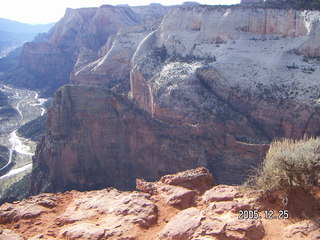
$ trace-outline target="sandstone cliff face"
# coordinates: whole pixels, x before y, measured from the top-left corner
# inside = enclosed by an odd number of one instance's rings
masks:
[[[20,61],[19,69],[7,74],[5,80],[13,83],[17,85],[41,90],[47,95],[52,95],[55,90],[59,87],[70,82],[81,84],[102,84],[122,93],[127,93],[129,90],[129,63],[132,55],[140,41],[151,30],[157,28],[167,8],[160,5],[131,8],[127,6],[118,6],[104,5],[99,8],[67,9],[65,15],[51,30],[46,36],[33,42],[24,45]],[[118,68],[120,64],[122,67]]]
[[[76,65],[71,76],[71,82],[75,84],[90,85],[97,84],[104,85],[113,90],[119,93],[126,94],[130,91],[130,85],[129,81],[131,64],[130,63],[133,55],[140,42],[152,31],[159,27],[160,22],[167,11],[167,8],[159,4],[150,4],[149,6],[139,7],[130,7],[131,15],[135,17],[137,22],[134,24],[128,24],[127,26],[123,26],[109,38],[99,50],[98,57],[81,66]],[[79,57],[77,64],[80,59]]]
[[[71,77],[71,82],[75,84],[86,85],[92,85],[96,84],[100,85],[104,85],[117,92],[127,94],[130,89],[130,85],[129,81],[130,77],[130,64],[132,56],[141,40],[149,33],[154,26],[140,25],[128,28],[124,28],[106,42],[106,44],[100,49],[100,53],[96,58],[92,58],[91,60],[84,64],[78,64],[83,59],[90,60],[83,52],[88,50],[82,49],[81,51]]]
[[[266,149],[266,145],[247,144],[236,140],[233,136],[227,136],[224,132],[227,123],[215,123],[195,127],[191,125],[171,125],[154,119],[127,99],[101,87],[67,86],[58,90],[54,98],[52,107],[48,112],[48,118],[46,135],[37,148],[34,160],[34,166],[32,178],[32,193],[37,193],[44,190],[55,191],[60,191],[72,189],[93,189],[108,186],[116,186],[122,188],[132,188],[134,180],[137,176],[152,180],[157,179],[166,173],[170,173],[198,166],[207,166],[215,173],[219,182],[241,182],[247,174],[241,170],[255,165]],[[244,129],[240,130],[231,124],[230,130],[240,132],[239,136],[244,136]]]
[[[226,42],[230,40],[238,40],[244,32],[260,34],[275,35],[290,37],[304,37],[304,41],[313,35],[311,32],[315,30],[320,16],[318,11],[303,11],[253,8],[239,7],[232,8],[220,7],[199,6],[197,7],[182,7],[173,9],[164,17],[159,30],[157,44],[159,46],[165,45],[169,53],[175,53],[184,56],[191,54],[195,56],[204,57],[213,53],[215,42]],[[313,42],[315,47],[318,43]],[[313,55],[317,55],[316,51]],[[204,50],[202,53],[201,48]]]
[[[320,68],[317,60],[309,57],[318,54],[308,47],[317,33],[318,12],[245,8],[236,8],[197,6],[172,8],[164,18],[158,29],[157,15],[153,11],[143,19],[133,14],[145,14],[142,8],[121,10],[107,6],[97,12],[91,9],[67,12],[66,19],[74,19],[95,25],[98,17],[106,11],[116,12],[120,26],[116,33],[105,30],[104,37],[97,37],[95,28],[91,29],[94,41],[89,41],[81,31],[74,42],[70,43],[70,37],[76,30],[68,30],[80,25],[67,20],[70,26],[66,27],[61,23],[52,34],[52,45],[81,47],[72,75],[72,81],[83,85],[100,84],[124,94],[129,90],[128,79],[130,70],[130,100],[99,88],[73,87],[69,86],[58,91],[50,111],[46,136],[39,146],[34,161],[35,171],[33,193],[45,188],[55,191],[77,188],[86,189],[108,186],[131,187],[130,181],[138,176],[154,180],[163,174],[198,166],[207,166],[214,174],[218,183],[240,183],[245,179],[251,167],[257,165],[263,157],[271,138],[292,137],[298,138],[306,134],[319,136],[318,75]]]
[[[319,35],[318,26],[319,13],[315,11],[303,11],[247,8],[243,7],[228,8],[224,7],[196,6],[187,6],[172,8],[167,15],[168,8],[155,4],[144,7],[112,6],[106,5],[99,8],[73,9],[68,9],[65,15],[48,34],[46,38],[25,46],[20,63],[20,70],[7,75],[7,80],[24,87],[27,81],[27,87],[34,88],[38,87],[49,94],[53,92],[57,87],[70,82],[77,84],[103,84],[120,93],[126,93],[130,90],[128,81],[131,59],[137,47],[150,32],[157,29],[163,16],[166,15],[157,33],[157,39],[153,47],[161,47],[165,45],[166,49],[170,55],[191,56],[202,58],[211,58],[216,57],[215,52],[216,43],[224,43],[239,40],[246,33],[274,35],[299,39],[291,50],[295,49],[301,54],[314,57],[320,55],[317,39]]]
[[[51,108],[48,113],[47,131],[45,137],[38,147],[34,161],[33,186],[33,192],[38,192],[49,183],[51,191],[59,191],[73,189],[92,189],[107,186],[116,186],[122,188],[132,188],[135,177],[143,177],[147,179],[156,179],[165,173],[196,167],[201,153],[201,148],[196,141],[190,135],[187,128],[176,128],[157,122],[145,114],[126,99],[104,88],[94,87],[66,86],[57,91]]]
[[[219,117],[223,116],[232,121],[225,132],[230,132],[230,125],[235,124],[239,125],[234,129],[245,129],[248,133],[248,127],[261,131],[263,135],[270,139],[277,137],[300,137],[304,134],[313,135],[319,135],[317,119],[320,117],[317,102],[319,88],[316,73],[320,70],[318,64],[306,56],[317,56],[317,47],[318,41],[313,41],[317,35],[318,12],[268,9],[209,7],[182,7],[173,9],[165,16],[160,26],[157,30],[146,37],[137,50],[133,58],[133,66],[131,76],[131,96],[136,103],[157,119],[176,124],[199,124],[205,122],[218,122],[213,117]],[[233,121],[235,115],[242,116],[238,118],[246,119],[253,125],[249,126],[244,120]],[[227,113],[229,107],[233,115]],[[296,53],[307,54],[304,57]]]
[[[316,103],[316,99],[310,102],[305,102],[292,96],[290,93],[295,87],[296,82],[291,83],[291,86],[278,85],[265,86],[256,84],[256,89],[250,92],[248,91],[242,92],[237,89],[231,87],[226,84],[224,77],[219,74],[213,67],[208,69],[199,69],[197,73],[199,78],[207,84],[222,100],[227,102],[237,110],[245,115],[270,139],[277,137],[296,138],[300,138],[304,135],[319,135],[319,108]]]
[[[32,75],[27,77],[22,74],[19,71],[11,75],[12,80],[11,82],[15,83],[19,86],[26,86],[33,89],[43,89],[45,93],[49,93],[53,91],[60,86],[68,83],[68,79],[72,68],[72,60],[63,50],[56,46],[48,43],[42,42],[37,43],[32,42],[24,44],[20,58],[20,65],[23,72],[27,75]],[[22,81],[18,76],[22,75]]]
[[[140,19],[139,20],[129,7],[115,7],[107,5],[99,8],[69,9],[66,10],[66,14],[57,24],[50,34],[49,43],[62,47],[73,48],[78,48],[83,47],[97,51],[107,41],[109,36],[116,34],[121,27],[126,26],[134,25],[138,23]]]
[[[20,202],[2,204],[0,208],[0,239],[10,240],[25,239],[84,239],[126,239],[145,240],[156,239],[187,240],[185,239],[196,240],[214,239],[221,240],[253,240],[270,239],[274,240],[293,239],[317,239],[320,233],[319,226],[319,188],[314,188],[308,193],[301,189],[292,189],[286,196],[282,191],[273,193],[271,198],[256,190],[245,189],[243,186],[213,185],[213,177],[206,168],[198,168],[176,174],[164,176],[158,182],[148,182],[142,179],[137,179],[137,187],[139,191],[127,192],[109,188],[98,191],[80,192],[76,191],[54,194],[47,193],[32,197]],[[284,209],[281,202],[284,195],[289,199],[288,204],[284,207],[289,215],[289,220],[280,216],[279,211]],[[260,215],[258,219],[243,217],[239,211],[255,211]],[[264,213],[265,210],[274,212],[275,219],[267,219]]]

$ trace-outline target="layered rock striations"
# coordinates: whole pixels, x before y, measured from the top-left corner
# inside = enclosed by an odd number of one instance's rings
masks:
[[[164,173],[174,172],[180,169],[187,169],[197,166],[202,149],[195,137],[190,134],[190,129],[185,127],[177,127],[156,121],[149,116],[125,98],[105,88],[98,87],[66,86],[56,92],[52,106],[48,113],[47,131],[45,137],[38,146],[34,160],[32,192],[37,193],[44,189],[52,191],[59,191],[75,189],[95,189],[107,186],[114,186],[122,188],[133,188],[136,177],[142,177],[150,180],[160,178]]]
[[[103,85],[119,93],[127,94],[130,89],[130,84],[129,80],[130,76],[130,64],[132,56],[140,42],[153,27],[153,25],[146,26],[142,25],[134,26],[124,28],[115,35],[111,37],[101,49],[98,55],[89,50],[83,50],[81,51],[71,77],[71,82],[75,84],[86,85]]]
[[[52,106],[48,112],[47,130],[44,138],[38,146],[33,162],[32,189],[32,194],[44,191],[60,191],[74,189],[94,189],[109,186],[114,186],[122,188],[133,188],[134,179],[140,177],[151,180],[158,179],[164,174],[199,166],[207,166],[216,174],[218,182],[241,182],[246,175],[245,168],[249,169],[251,165],[255,165],[266,150],[267,145],[249,144],[237,141],[233,136],[227,136],[224,132],[228,126],[222,122],[196,127],[192,125],[175,125],[159,121],[153,118],[146,112],[124,97],[102,87],[75,86],[64,86],[56,92]],[[239,130],[236,126],[230,125],[230,131],[238,131],[240,136],[245,136],[245,129]],[[244,122],[240,124],[252,131],[252,135],[256,134],[243,118]]]
[[[216,42],[222,43],[232,40],[239,40],[243,33],[249,33],[273,35],[277,35],[296,38],[305,37],[301,39],[302,43],[314,35],[313,33],[317,28],[319,17],[319,11],[302,11],[283,9],[263,9],[251,7],[237,7],[201,6],[195,6],[191,7],[182,7],[171,9],[165,16],[157,33],[157,46],[165,45],[169,53],[175,53],[183,56],[190,55],[201,57],[209,57],[215,49],[214,47]],[[315,51],[312,55],[319,55]],[[208,51],[201,51],[201,48]],[[319,43],[315,42],[315,46]]]
[[[167,11],[167,8],[159,4],[150,4],[149,6],[125,8],[126,9],[132,11],[131,14],[136,20],[135,24],[128,24],[120,28],[106,40],[97,53],[93,52],[86,54],[89,50],[82,49],[70,78],[71,83],[85,85],[92,85],[96,84],[103,85],[121,94],[127,94],[130,89],[130,85],[129,81],[130,75],[130,64],[132,56],[140,43],[145,37],[147,35],[158,27],[163,17]],[[86,57],[90,54],[91,57]]]
[[[103,84],[110,87],[114,87],[121,92],[129,92],[129,83],[127,79],[129,76],[129,71],[128,66],[124,66],[118,70],[119,65],[128,65],[131,55],[143,34],[147,35],[149,30],[157,27],[167,9],[161,5],[140,7],[118,6],[104,5],[99,8],[67,9],[65,15],[46,36],[24,45],[20,59],[19,68],[14,71],[9,73],[4,79],[10,83],[30,88],[42,90],[44,94],[51,95],[59,87],[71,81],[75,83],[83,84]],[[91,76],[89,77],[87,72],[91,72]],[[108,58],[105,56],[111,51]],[[107,66],[101,67],[102,63]]]
[[[45,189],[60,191],[68,189],[90,189],[111,186],[131,188],[133,178],[140,177],[155,180],[164,174],[199,166],[206,166],[213,172],[218,183],[242,183],[252,167],[260,163],[271,139],[286,137],[300,138],[304,135],[319,135],[319,93],[318,75],[320,68],[317,58],[317,41],[313,41],[317,36],[317,25],[320,17],[319,12],[236,7],[186,6],[173,8],[166,14],[158,28],[159,20],[166,10],[157,4],[158,13],[141,8],[115,7],[107,6],[95,9],[70,10],[54,30],[48,43],[63,49],[78,49],[72,72],[72,82],[82,85],[104,85],[104,87],[69,86],[61,88],[55,95],[53,106],[49,112],[46,136],[39,146],[34,160],[33,193],[38,193]],[[75,30],[82,25],[85,31]],[[113,16],[115,20],[108,20],[107,16]],[[121,98],[116,92],[124,94]],[[130,88],[129,96],[125,96]],[[99,25],[99,19],[104,23]]]
[[[213,103],[222,106],[221,102],[231,108],[233,113],[239,114],[245,118],[259,130],[269,139],[277,137],[300,137],[305,134],[312,135],[319,135],[318,121],[319,117],[317,73],[320,69],[317,61],[311,57],[318,56],[317,47],[318,41],[315,41],[320,12],[270,9],[242,8],[232,8],[201,6],[200,7],[184,7],[172,9],[164,18],[159,28],[143,40],[134,56],[131,77],[131,96],[134,101],[156,118],[176,124],[188,123],[193,124],[212,121],[213,116],[227,116],[230,120],[235,119],[228,114],[219,113]],[[208,113],[211,117],[203,117],[204,113]]]
[[[224,43],[241,39],[245,33],[265,34],[278,35],[295,39],[299,38],[291,49],[303,55],[315,57],[320,55],[317,39],[319,13],[315,11],[303,11],[271,9],[262,9],[251,7],[237,7],[187,6],[171,8],[170,12],[166,14],[169,8],[156,4],[142,7],[116,6],[104,5],[99,8],[67,9],[66,14],[45,37],[37,38],[34,42],[25,44],[22,53],[19,68],[7,75],[2,79],[14,84],[31,88],[38,88],[50,95],[61,85],[71,82],[77,84],[103,84],[120,93],[127,93],[130,89],[128,80],[131,67],[130,62],[135,51],[146,36],[158,28],[163,16],[166,15],[157,33],[156,47],[164,46],[170,55],[189,56],[204,58],[215,58],[215,44]]]

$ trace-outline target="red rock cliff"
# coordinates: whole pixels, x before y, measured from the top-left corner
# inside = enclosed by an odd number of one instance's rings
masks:
[[[129,100],[103,88],[71,86],[60,89],[55,96],[53,106],[49,112],[46,137],[39,146],[35,158],[34,187],[33,192],[38,192],[49,184],[52,191],[76,188],[83,189],[111,186],[130,187],[133,178],[140,177],[154,180],[163,174],[198,166],[207,166],[215,175],[218,183],[239,183],[243,181],[251,167],[257,165],[263,157],[269,141],[273,138],[291,137],[298,138],[305,134],[319,135],[319,93],[318,75],[320,67],[316,59],[310,56],[317,56],[317,43],[319,12],[307,11],[199,6],[173,8],[166,15],[157,29],[157,22],[141,20],[132,9],[106,6],[98,9],[68,10],[66,16],[53,31],[49,42],[60,49],[77,49],[77,59],[72,75],[72,82],[84,85],[101,84],[121,93],[127,93],[130,73],[130,89]],[[56,48],[46,47],[44,51],[56,52]],[[37,67],[46,72],[46,67]],[[52,59],[53,66],[58,60]]]
[[[219,124],[205,125],[198,127],[172,125],[158,121],[126,99],[105,88],[77,86],[65,86],[56,92],[52,106],[48,112],[47,130],[45,137],[38,146],[34,160],[34,167],[32,177],[32,193],[37,193],[46,189],[52,191],[59,191],[73,189],[91,189],[109,186],[115,186],[123,188],[132,188],[134,179],[138,177],[153,180],[157,179],[164,174],[187,169],[197,166],[207,166],[216,173],[219,181],[230,182],[241,182],[245,176],[244,169],[257,162],[266,149],[266,145],[250,144],[238,142],[231,136],[226,136],[224,132],[227,126]],[[239,131],[233,130],[231,125],[229,131]]]

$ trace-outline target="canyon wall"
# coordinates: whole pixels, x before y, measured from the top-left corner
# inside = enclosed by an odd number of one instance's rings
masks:
[[[75,189],[93,189],[108,186],[114,186],[124,189],[134,187],[134,179],[142,177],[149,180],[157,179],[167,173],[171,173],[181,169],[188,169],[198,166],[208,166],[216,173],[218,181],[235,182],[242,180],[245,174],[238,170],[244,167],[249,168],[265,151],[268,146],[262,146],[237,142],[233,137],[224,135],[219,124],[212,123],[209,130],[204,125],[201,129],[190,126],[177,126],[158,121],[124,97],[102,87],[64,86],[56,92],[51,109],[48,112],[47,130],[45,136],[37,148],[33,163],[34,167],[32,175],[32,193],[37,193],[43,191],[59,191]],[[236,156],[241,153],[241,160]],[[227,176],[232,172],[234,176]]]
[[[265,9],[240,7],[226,8],[228,7],[205,6],[199,6],[195,7],[182,7],[173,9],[165,16],[157,33],[157,46],[165,45],[170,54],[175,53],[183,56],[190,55],[201,57],[210,57],[210,53],[213,53],[216,41],[221,43],[233,40],[238,40],[245,33],[251,33],[269,35],[279,35],[282,37],[291,37],[295,38],[304,37],[302,41],[303,42],[312,37],[320,19],[320,13],[316,11],[300,11],[284,9]],[[313,42],[315,49],[319,42]],[[313,52],[312,55],[319,55],[319,52]],[[201,48],[205,50],[202,53]]]
[[[48,43],[62,49],[66,46],[72,46],[65,49],[77,49],[70,81],[75,84],[100,86],[66,86],[57,91],[48,118],[46,135],[38,147],[34,158],[33,185],[32,194],[45,190],[58,191],[70,189],[91,189],[112,186],[131,189],[133,178],[140,177],[155,180],[164,174],[199,166],[206,166],[214,175],[218,183],[239,184],[245,180],[252,167],[260,164],[271,139],[285,137],[298,138],[304,135],[319,135],[319,90],[318,78],[320,70],[318,46],[318,25],[320,14],[316,11],[304,11],[265,9],[242,7],[185,6],[172,8],[165,14],[167,10],[158,5],[148,14],[147,8],[105,7],[97,9],[71,10],[76,15],[66,15],[52,33]],[[104,10],[118,16],[116,23],[104,17],[100,19],[106,27],[102,32],[96,19]],[[74,35],[74,26],[86,26],[90,31]],[[73,24],[73,19],[92,19],[81,23]]]
[[[201,154],[201,147],[190,134],[187,128],[180,127],[176,128],[159,122],[151,118],[126,99],[105,88],[98,87],[66,86],[56,92],[51,109],[49,109],[46,135],[38,147],[34,160],[33,181],[33,192],[39,192],[41,187],[46,186],[45,180],[51,185],[49,191],[60,191],[68,189],[93,189],[108,186],[116,186],[122,188],[133,188],[136,177],[144,177],[148,179],[156,179],[164,174],[181,168],[186,169],[196,166]]]
[[[207,58],[213,57],[215,43],[225,43],[230,40],[238,40],[245,32],[261,34],[277,34],[285,37],[302,38],[299,45],[295,47],[296,51],[301,54],[314,57],[320,55],[319,45],[317,40],[319,20],[319,13],[315,11],[304,11],[269,9],[262,9],[251,7],[235,7],[199,6],[166,7],[156,4],[141,7],[117,6],[104,5],[99,8],[67,9],[65,15],[46,36],[38,37],[31,43],[24,44],[19,67],[2,79],[16,85],[42,90],[44,94],[51,95],[60,86],[67,83],[82,84],[102,84],[120,93],[127,94],[130,90],[130,85],[128,81],[131,67],[131,59],[138,46],[146,36],[159,27],[161,20],[165,16],[157,33],[156,46],[161,48],[164,44],[169,54]]]
[[[41,90],[44,95],[51,96],[58,87],[71,82],[79,84],[102,84],[122,93],[127,93],[129,90],[129,64],[131,56],[142,37],[158,27],[163,16],[166,12],[168,8],[155,4],[142,7],[116,6],[106,5],[96,8],[67,9],[65,15],[46,35],[35,39],[33,42],[24,44],[20,59],[20,63],[18,68],[6,74],[2,79],[11,84]],[[120,64],[122,67],[118,68]]]
[[[319,88],[316,80],[320,65],[311,57],[318,56],[317,26],[320,18],[319,12],[269,9],[212,7],[206,6],[200,7],[184,7],[172,9],[164,18],[159,28],[144,39],[134,55],[131,77],[131,90],[130,95],[135,102],[156,118],[176,124],[187,123],[195,124],[205,121],[213,121],[208,117],[195,119],[200,112],[209,112],[211,100],[217,98],[229,106],[238,113],[247,117],[252,124],[270,139],[277,137],[300,137],[305,134],[312,135],[319,135],[318,127],[319,111],[317,103],[317,92]],[[201,93],[199,89],[209,92],[207,96]],[[300,79],[304,79],[303,85]]]

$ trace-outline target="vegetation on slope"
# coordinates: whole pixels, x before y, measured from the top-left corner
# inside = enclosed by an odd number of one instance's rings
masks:
[[[21,174],[17,174],[14,178],[7,178],[2,180],[0,188],[0,205],[1,205],[6,202],[11,202],[19,200],[22,200],[29,196],[29,192],[31,181],[31,173],[19,173]]]
[[[2,145],[0,145],[0,168],[1,168],[7,164],[9,157],[9,149],[6,147]]]
[[[17,112],[9,103],[8,100],[8,96],[4,92],[0,91],[0,121],[4,121],[13,116],[18,113]]]
[[[23,125],[18,129],[18,133],[19,135],[32,140],[32,141],[39,142],[40,142],[41,139],[45,132],[46,120],[46,114],[42,115],[44,116],[40,116],[33,120]]]
[[[19,59],[21,54],[22,48],[23,47],[19,47],[9,53],[7,56],[0,59],[0,72],[6,72],[12,70],[13,70],[18,67],[19,63]],[[0,42],[0,49],[2,48],[1,41]],[[5,80],[5,78],[0,76],[1,79]]]

